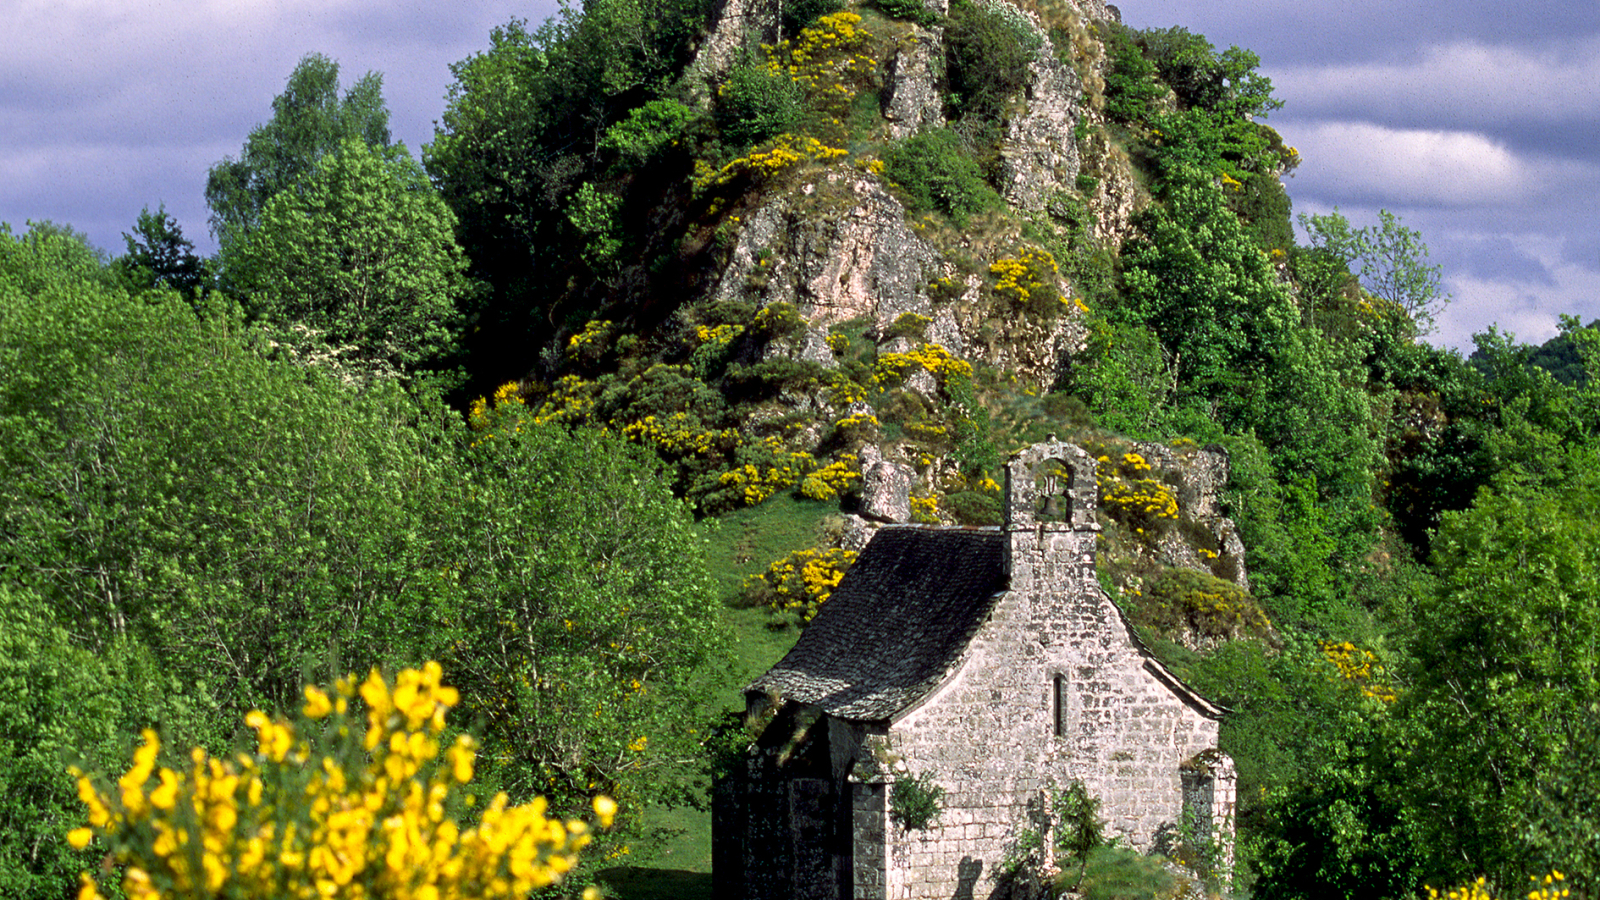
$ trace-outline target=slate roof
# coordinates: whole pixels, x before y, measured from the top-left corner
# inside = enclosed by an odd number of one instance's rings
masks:
[[[950,671],[1007,586],[1005,568],[1006,537],[997,529],[906,527],[886,527],[879,530],[790,651],[779,663],[749,686],[746,691],[772,693],[815,706],[839,718],[858,721],[885,720],[913,705],[936,687]]]

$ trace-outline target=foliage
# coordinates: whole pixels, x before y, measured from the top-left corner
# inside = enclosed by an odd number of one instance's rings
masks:
[[[222,710],[281,699],[294,689],[302,667],[336,657],[373,665],[410,652],[434,586],[413,574],[441,566],[428,529],[395,526],[431,519],[446,482],[425,477],[437,467],[422,455],[436,424],[392,384],[354,391],[319,371],[261,357],[238,310],[214,302],[197,313],[184,297],[159,292],[139,297],[97,287],[88,276],[56,271],[19,241],[0,241],[0,358],[8,375],[0,384],[0,533],[0,569],[7,579],[32,584],[81,647],[103,650],[127,634],[148,645],[168,672],[199,697],[214,687]]]
[[[1157,111],[1156,104],[1168,91],[1156,78],[1156,66],[1145,57],[1133,38],[1133,32],[1119,23],[1107,21],[1096,25],[1106,46],[1109,63],[1105,77],[1104,93],[1106,114],[1112,121],[1127,124],[1151,120]]]
[[[886,177],[905,191],[911,210],[937,212],[949,218],[956,227],[964,227],[968,217],[999,207],[999,198],[984,179],[982,171],[959,136],[948,128],[923,131],[886,150],[883,157]]]
[[[1035,248],[1024,248],[1018,256],[998,259],[989,266],[989,273],[996,278],[992,288],[996,295],[1008,298],[1036,315],[1048,318],[1062,314],[1074,305],[1059,289],[1060,269],[1055,259],[1048,251]]]
[[[1101,507],[1110,518],[1121,523],[1143,539],[1153,542],[1166,533],[1179,518],[1180,512],[1176,498],[1168,486],[1152,474],[1152,468],[1140,453],[1129,451],[1115,461],[1103,455],[1097,462],[1096,475]]]
[[[599,143],[599,149],[615,152],[632,166],[640,166],[650,161],[681,140],[700,115],[696,110],[673,99],[662,99],[648,102],[630,111],[627,117],[608,128]]]
[[[939,818],[945,791],[937,782],[935,775],[930,769],[916,775],[905,775],[896,779],[891,788],[889,798],[889,818],[907,832],[928,830]]]
[[[1419,745],[1415,770],[1409,773],[1414,790],[1429,800],[1417,809],[1431,857],[1445,868],[1437,875],[1453,879],[1487,875],[1493,885],[1511,885],[1531,873],[1567,866],[1587,876],[1600,862],[1600,847],[1593,838],[1600,785],[1591,769],[1568,762],[1600,742],[1600,683],[1596,682],[1600,595],[1596,564],[1600,538],[1591,512],[1600,492],[1590,455],[1559,488],[1545,490],[1508,484],[1481,495],[1470,510],[1446,514],[1433,546],[1440,578],[1436,592],[1418,600],[1415,646],[1417,669],[1404,709],[1429,739]]]
[[[742,588],[745,596],[755,604],[769,607],[772,612],[795,618],[802,624],[810,621],[828,599],[858,555],[855,551],[839,548],[812,548],[795,551],[772,563],[766,572],[746,578]]]
[[[747,54],[736,62],[719,88],[715,116],[725,142],[732,147],[746,147],[795,129],[803,112],[803,91],[800,85],[785,72],[769,66],[765,60]]]
[[[931,27],[938,23],[939,16],[921,0],[872,0],[874,6],[886,15],[896,18],[908,20],[924,27]]]
[[[846,5],[845,0],[788,0],[782,6],[782,21],[784,33],[791,34],[799,32],[823,16],[842,11]]]
[[[214,753],[225,744],[226,722],[252,707],[291,703],[304,672],[401,666],[431,657],[446,659],[491,755],[479,780],[523,799],[544,791],[557,809],[576,810],[599,785],[640,802],[683,796],[693,788],[694,737],[674,723],[703,696],[702,675],[721,646],[703,609],[708,595],[700,538],[686,509],[668,495],[659,471],[617,439],[522,421],[509,398],[484,412],[485,429],[473,431],[422,389],[410,395],[389,381],[347,385],[320,370],[263,355],[255,329],[214,296],[198,315],[187,299],[157,290],[134,298],[88,269],[57,268],[56,261],[77,259],[74,239],[53,234],[0,241],[0,446],[0,585],[39,597],[39,628],[68,628],[71,646],[131,673],[122,718],[130,730],[155,719]],[[52,795],[31,794],[18,833],[49,814]],[[91,685],[82,685],[85,708],[100,708]],[[45,649],[57,640],[27,625]],[[93,751],[93,728],[83,729],[84,751]]]
[[[469,287],[464,276],[466,262],[453,237],[454,218],[428,186],[421,170],[408,158],[394,154],[382,157],[358,141],[345,141],[322,158],[294,191],[277,194],[266,205],[254,230],[228,246],[222,259],[231,284],[246,295],[251,308],[280,327],[299,322],[324,332],[333,345],[351,343],[362,360],[407,370],[437,359],[452,346],[459,305]]]
[[[733,159],[719,169],[703,168],[697,172],[694,185],[699,192],[724,189],[731,186],[748,187],[753,183],[757,185],[790,169],[808,162],[824,162],[847,155],[847,150],[825,144],[815,138],[783,133],[744,156]]]
[[[841,11],[822,16],[797,34],[765,49],[768,72],[775,76],[788,76],[804,93],[807,131],[833,140],[844,137],[844,120],[850,117],[851,106],[862,89],[874,86],[879,64],[871,32],[862,26],[862,17],[854,11]]]
[[[1435,317],[1450,300],[1440,286],[1440,267],[1428,263],[1428,250],[1419,232],[1405,227],[1397,215],[1380,209],[1378,225],[1352,229],[1347,219],[1336,210],[1328,215],[1301,215],[1299,222],[1308,234],[1312,247],[1333,254],[1358,274],[1363,286],[1373,297],[1374,315],[1383,315],[1386,308],[1394,309],[1413,324],[1418,333],[1424,335],[1432,331]]]
[[[1242,588],[1209,574],[1182,568],[1168,568],[1148,583],[1142,599],[1137,605],[1139,619],[1169,634],[1187,629],[1203,638],[1236,640],[1247,636],[1264,637],[1271,633],[1271,624],[1265,614]]]
[[[1110,315],[1117,321],[1154,328],[1174,362],[1182,385],[1207,397],[1227,393],[1239,372],[1247,371],[1280,350],[1294,321],[1293,306],[1263,254],[1245,232],[1210,178],[1192,170],[1172,178],[1158,205],[1153,205],[1139,220],[1141,235],[1123,248],[1123,298]]]
[[[495,762],[488,776],[515,796],[547,795],[558,808],[574,808],[595,789],[638,802],[681,799],[690,787],[694,737],[681,727],[681,715],[701,701],[706,671],[721,656],[722,640],[706,610],[710,590],[703,545],[687,507],[667,493],[658,463],[638,448],[597,431],[536,424],[518,397],[488,407],[472,452],[467,496],[460,498],[459,564],[438,576],[461,586],[442,615],[447,666],[482,728],[485,751]]]
[[[1146,856],[1128,848],[1116,846],[1100,846],[1087,856],[1078,885],[1079,894],[1086,900],[1141,900],[1181,896],[1183,885],[1179,878],[1169,871],[1158,857]],[[1066,879],[1068,873],[1063,873],[1062,880]]]
[[[447,711],[460,701],[456,688],[443,686],[437,662],[423,668],[402,670],[391,683],[375,671],[358,686],[354,675],[339,680],[331,695],[312,685],[304,689],[305,702],[294,724],[253,710],[244,721],[257,734],[255,752],[217,758],[197,746],[178,769],[159,764],[161,745],[155,731],[146,729],[131,768],[112,785],[76,770],[79,797],[88,808],[89,826],[70,831],[67,841],[80,850],[96,840],[124,868],[120,887],[131,900],[165,897],[320,898],[348,892],[370,897],[517,898],[560,881],[592,839],[587,822],[550,817],[543,797],[514,807],[502,791],[465,828],[458,820],[476,764],[475,741],[462,733],[445,749]],[[597,795],[592,808],[606,827],[617,809],[611,799]],[[99,897],[97,884],[86,871],[80,898]],[[359,696],[365,715],[352,708]]]
[[[1153,29],[1137,33],[1136,42],[1164,81],[1176,94],[1181,105],[1188,108],[1202,108],[1212,112],[1220,119],[1231,118],[1245,120],[1262,117],[1283,106],[1282,102],[1273,98],[1271,81],[1255,71],[1261,61],[1255,53],[1234,46],[1219,54],[1205,38],[1179,26],[1166,29]]]
[[[381,152],[390,145],[389,114],[381,94],[382,75],[368,72],[339,97],[339,63],[319,54],[309,54],[297,64],[283,93],[273,99],[273,119],[251,131],[238,158],[226,158],[210,168],[205,191],[211,214],[211,230],[224,247],[250,234],[259,223],[270,199],[297,186],[300,179],[309,174],[320,159],[347,141],[357,141]]]
[[[1526,895],[1529,900],[1557,900],[1571,896],[1571,890],[1565,886],[1565,876],[1558,870],[1552,870],[1541,879],[1536,875],[1530,875],[1529,879],[1534,889]],[[1427,886],[1428,900],[1470,900],[1495,900],[1482,875],[1474,881],[1457,888],[1447,890],[1441,895],[1438,889]]]
[[[62,769],[63,760],[72,759],[91,767],[102,767],[125,753],[124,738],[150,717],[163,718],[174,731],[191,731],[189,717],[172,700],[176,692],[155,672],[151,655],[130,638],[119,639],[100,654],[75,646],[67,630],[53,623],[48,605],[36,591],[0,583],[0,894],[19,900],[43,900],[60,897],[82,868],[95,862],[86,853],[73,851],[60,840],[68,824],[80,817],[70,779]]]
[[[573,230],[567,216],[569,197],[586,181],[601,183],[592,167],[613,128],[650,100],[670,100],[669,87],[689,58],[711,5],[710,0],[592,0],[563,4],[557,15],[535,29],[516,19],[493,30],[489,47],[451,66],[454,77],[434,139],[423,152],[426,169],[457,220],[457,238],[471,261],[473,278],[486,284],[496,301],[480,309],[466,345],[470,360],[489,390],[513,371],[525,371],[527,349],[551,338],[562,320],[548,314],[574,278],[591,279],[576,242],[588,240]],[[661,189],[661,177],[635,179],[640,189]],[[645,221],[625,221],[635,237]],[[673,177],[679,177],[676,167],[661,167]]]
[[[132,234],[123,233],[127,253],[118,260],[118,265],[124,268],[143,286],[166,287],[189,296],[210,281],[204,262],[193,253],[194,243],[183,236],[181,228],[173,217],[166,212],[163,203],[154,214],[147,207],[140,212]]]
[[[1029,66],[1041,46],[1042,37],[1028,19],[1014,6],[1002,0],[953,0],[950,6],[944,37],[951,118],[967,120],[977,130],[998,127],[1011,101],[1023,90],[1029,76]]]

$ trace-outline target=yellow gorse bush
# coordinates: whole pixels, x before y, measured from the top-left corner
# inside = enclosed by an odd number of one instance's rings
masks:
[[[855,551],[839,548],[812,548],[793,552],[772,564],[765,573],[748,577],[743,586],[746,593],[766,604],[775,612],[795,614],[803,622],[808,622],[828,599],[858,555]]]
[[[1543,876],[1528,876],[1533,888],[1526,895],[1527,900],[1560,900],[1570,897],[1572,891],[1564,886],[1565,876],[1557,869]],[[1429,900],[1497,900],[1486,884],[1486,879],[1480,876],[1475,882],[1442,892],[1430,886],[1426,887]]]
[[[940,344],[924,343],[907,353],[884,353],[879,356],[872,377],[874,384],[879,386],[897,384],[904,381],[908,376],[919,370],[928,372],[942,383],[951,378],[971,378],[972,369],[969,363],[954,356]]]
[[[675,457],[698,456],[709,456],[738,446],[742,439],[736,429],[708,430],[702,427],[697,417],[683,412],[675,412],[662,416],[650,415],[625,425],[622,430],[624,437],[653,447]]]
[[[67,841],[80,850],[98,837],[123,870],[122,889],[131,900],[170,898],[231,898],[449,900],[517,898],[561,880],[591,838],[589,823],[550,817],[544,798],[513,807],[503,792],[491,800],[474,827],[462,828],[450,813],[474,772],[474,740],[463,734],[441,750],[446,711],[458,703],[457,691],[440,683],[441,667],[433,662],[401,672],[391,683],[374,671],[358,686],[353,675],[337,682],[332,695],[309,685],[299,725],[252,711],[245,722],[256,734],[256,751],[221,760],[194,748],[185,767],[158,766],[161,744],[155,732],[146,730],[130,769],[109,786],[74,769],[90,825],[70,831]],[[600,824],[608,826],[617,808],[607,797],[593,801]],[[97,883],[86,873],[81,878],[80,900],[101,897]],[[351,709],[358,697],[366,712],[359,718]]]
[[[719,169],[700,168],[698,164],[694,182],[695,190],[701,192],[725,186],[744,176],[764,180],[806,162],[824,162],[848,155],[848,150],[826,145],[813,137],[785,133],[777,136],[746,156],[734,159]]]
[[[763,47],[768,72],[773,75],[787,75],[804,90],[809,106],[836,127],[830,131],[836,131],[857,93],[872,83],[880,65],[871,36],[862,26],[862,17],[855,12],[842,11],[822,16],[792,39]]]
[[[1359,688],[1362,694],[1385,703],[1394,703],[1397,699],[1396,690],[1388,684],[1386,667],[1371,650],[1360,648],[1350,642],[1320,641],[1319,646],[1325,658],[1336,667],[1338,678]]]
[[[1009,298],[1020,304],[1042,312],[1051,312],[1070,303],[1057,287],[1059,264],[1048,251],[1028,247],[1018,257],[1000,259],[990,265],[990,273],[995,279],[993,290],[997,295]]]
[[[1146,529],[1161,522],[1178,520],[1180,513],[1179,504],[1170,487],[1158,479],[1149,477],[1153,467],[1137,452],[1126,452],[1116,463],[1104,455],[1098,459],[1097,478],[1102,507],[1110,517],[1126,524],[1141,536]]]

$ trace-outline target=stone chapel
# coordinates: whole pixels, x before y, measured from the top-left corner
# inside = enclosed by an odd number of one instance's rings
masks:
[[[1046,792],[1080,780],[1099,802],[1107,834],[1145,851],[1184,823],[1231,848],[1235,781],[1233,763],[1216,749],[1221,710],[1190,690],[1145,649],[1096,579],[1096,463],[1083,449],[1052,439],[1014,455],[1007,465],[1005,524],[997,528],[890,526],[880,529],[785,658],[746,688],[747,717],[768,723],[753,747],[716,786],[713,816],[715,896],[756,900],[899,900],[903,898],[1002,898],[1018,887],[995,876],[1006,847],[1025,829],[1043,827]],[[925,829],[907,831],[891,815],[891,788],[898,778],[930,778],[944,790],[939,817]]]

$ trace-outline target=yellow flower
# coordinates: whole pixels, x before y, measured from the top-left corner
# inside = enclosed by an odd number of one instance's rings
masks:
[[[604,796],[599,796],[593,799],[593,809],[603,827],[609,828],[617,812],[617,805],[611,798]]]
[[[333,712],[333,705],[328,695],[316,687],[308,684],[304,690],[307,702],[303,710],[304,715],[312,719],[322,719]]]

